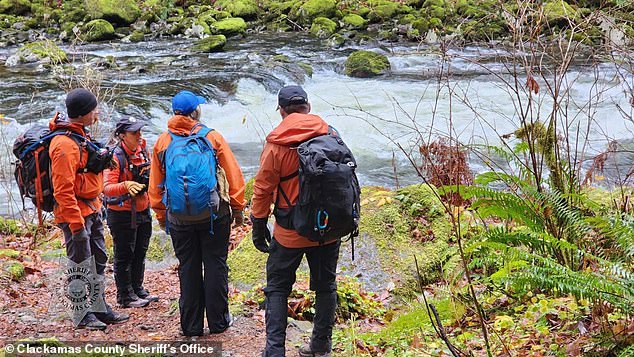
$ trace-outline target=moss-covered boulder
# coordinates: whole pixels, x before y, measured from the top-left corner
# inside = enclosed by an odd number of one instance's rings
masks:
[[[314,36],[322,38],[326,38],[332,35],[336,31],[337,25],[334,21],[324,17],[318,17],[314,20],[309,32]]]
[[[434,282],[445,277],[446,272],[455,270],[457,263],[455,258],[457,251],[451,244],[452,230],[443,208],[432,188],[425,185],[415,185],[396,191],[375,187],[364,187],[362,191],[360,235],[355,238],[355,261],[351,260],[351,242],[341,242],[339,269],[342,275],[357,276],[367,290],[376,291],[394,288],[395,294],[402,296],[411,296],[417,285],[414,256],[417,256],[424,284]],[[230,280],[238,288],[247,288],[265,282],[266,255],[259,252],[255,249],[248,235],[229,256]],[[306,272],[308,267],[302,263],[299,271]]]
[[[228,12],[234,17],[239,17],[245,19],[252,19],[256,18],[260,10],[258,4],[257,0],[217,0],[214,4],[216,7]]]
[[[141,14],[141,12],[135,0],[85,0],[85,7],[88,14],[94,19],[103,19],[118,25],[127,25],[131,24],[137,20]]]
[[[197,52],[217,52],[222,50],[225,45],[227,41],[226,36],[222,35],[212,35],[197,41],[193,46],[193,50]]]
[[[40,62],[46,64],[59,64],[67,61],[67,54],[52,41],[36,41],[34,42],[28,43],[19,48],[15,54],[8,58],[5,64],[10,67],[23,63],[29,63]],[[0,228],[3,228],[1,223]],[[6,232],[4,229],[1,231]]]
[[[322,17],[331,18],[335,16],[337,9],[335,0],[309,0],[305,1],[298,1],[291,10],[289,16],[294,20],[301,24],[312,24],[312,21],[318,17]]]
[[[143,31],[139,30],[135,30],[128,37],[130,42],[138,42],[143,41],[145,37],[145,33]]]
[[[548,25],[563,28],[569,27],[571,22],[574,23],[578,21],[579,17],[577,11],[569,4],[563,0],[553,0],[547,2],[543,5],[544,11],[544,15],[548,23]]]
[[[363,78],[377,76],[388,72],[391,68],[390,63],[386,56],[370,51],[364,50],[360,50],[352,53],[345,62],[345,71],[346,75],[354,77],[359,77]]]
[[[399,4],[394,2],[388,1],[379,2],[375,7],[374,6],[368,15],[368,19],[372,22],[377,22],[384,21],[392,19],[395,15],[399,13]]]
[[[344,16],[341,21],[344,27],[348,29],[356,29],[356,30],[365,28],[367,24],[367,22],[364,18],[359,15],[355,14],[349,14],[345,16]]]
[[[83,35],[82,39],[87,42],[92,42],[97,41],[108,40],[113,38],[115,33],[113,25],[107,21],[102,19],[97,19],[89,22],[82,28]]]
[[[31,1],[27,0],[0,0],[0,14],[21,15],[28,14],[31,10]]]
[[[245,33],[247,26],[245,21],[241,18],[228,18],[215,22],[210,27],[214,29],[218,33],[222,34],[226,36],[232,36],[241,34]]]

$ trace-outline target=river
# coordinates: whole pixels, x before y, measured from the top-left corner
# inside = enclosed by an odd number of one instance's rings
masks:
[[[188,50],[193,41],[184,39],[157,39],[149,42],[98,44],[62,47],[72,60],[68,66],[77,69],[88,68],[100,79],[100,91],[103,102],[101,122],[97,134],[103,137],[121,115],[133,115],[150,123],[144,134],[151,145],[165,127],[170,114],[171,96],[181,89],[188,89],[202,94],[209,100],[203,107],[202,122],[222,133],[231,145],[247,179],[254,175],[265,136],[280,120],[276,107],[276,91],[285,84],[301,84],[308,92],[313,111],[339,130],[357,157],[361,184],[394,187],[397,181],[401,185],[420,182],[406,157],[400,152],[395,143],[416,152],[421,140],[446,135],[451,120],[454,136],[465,143],[500,144],[499,136],[516,131],[519,121],[512,95],[503,81],[511,78],[506,67],[513,55],[503,48],[470,47],[449,51],[451,58],[450,75],[438,91],[438,75],[442,63],[436,47],[401,44],[377,46],[370,44],[333,49],[310,37],[296,34],[265,34],[252,35],[244,39],[231,39],[222,53],[196,54]],[[17,135],[34,122],[47,122],[57,110],[63,110],[64,93],[59,83],[68,83],[70,77],[56,74],[37,65],[22,65],[9,68],[0,65],[0,107],[2,138],[0,157],[2,168],[0,200],[0,215],[13,216],[21,206],[12,177],[10,146]],[[631,93],[626,89],[634,87],[631,73],[618,77],[619,67],[608,61],[592,67],[579,60],[566,77],[571,101],[567,107],[570,131],[590,126],[588,154],[604,150],[609,140],[632,138],[633,125],[620,114],[619,107],[632,116]],[[343,74],[344,61],[353,50],[372,47],[387,55],[393,68],[389,75],[371,79],[350,78]],[[534,111],[543,116],[550,112],[552,101],[545,96],[546,86],[537,78],[541,86],[540,107]],[[470,162],[473,172],[484,171],[483,162],[473,157]],[[12,55],[17,48],[0,48],[0,62]],[[309,64],[313,71],[312,76],[307,75],[297,62]],[[279,55],[288,56],[288,63],[279,60]]]

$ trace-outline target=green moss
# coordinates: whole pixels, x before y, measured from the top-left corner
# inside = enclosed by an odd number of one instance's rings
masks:
[[[234,17],[238,17],[246,19],[251,19],[256,18],[259,12],[258,4],[256,0],[218,0],[213,4],[219,8],[230,13]]]
[[[98,20],[93,20],[87,23],[83,28],[84,35],[82,40],[89,42],[107,40],[114,38],[114,28],[112,24],[105,20],[101,19],[96,19]]]
[[[372,10],[368,15],[368,19],[372,22],[376,22],[389,20],[393,18],[399,11],[399,4],[392,2],[384,2],[377,6],[372,9]]]
[[[334,21],[324,17],[317,17],[313,22],[309,32],[316,37],[325,38],[330,36],[336,31],[337,25]]]
[[[0,249],[0,258],[9,258],[13,259],[18,258],[20,254],[18,251],[11,249]]]
[[[143,31],[139,30],[136,30],[131,33],[129,37],[129,38],[131,42],[138,42],[143,41],[145,37],[145,33]]]
[[[4,14],[17,15],[25,15],[31,11],[31,2],[27,0],[0,0],[0,13]]]
[[[214,23],[211,27],[213,27],[217,32],[226,36],[231,36],[245,33],[247,26],[245,22],[242,18],[226,18],[228,19],[223,19]]]
[[[230,268],[229,275],[229,280],[236,287],[240,289],[247,289],[259,284],[263,284],[266,280],[265,271],[267,255],[258,251],[254,246],[251,239],[251,235],[249,233],[228,256],[228,264]]]
[[[437,18],[432,18],[429,20],[429,24],[431,28],[440,29],[443,27],[443,24],[441,20]]]
[[[377,76],[385,73],[390,70],[390,63],[386,56],[370,51],[360,50],[352,53],[345,62],[345,71],[346,75],[354,77],[368,77]]]
[[[291,10],[290,15],[292,19],[302,24],[311,24],[314,19],[318,17],[322,17],[331,18],[335,16],[337,8],[335,0],[308,0],[304,2],[298,1]]]
[[[253,177],[246,182],[245,189],[245,199],[248,205],[250,203],[253,196],[253,186],[255,181],[255,177]],[[275,61],[288,63],[291,61],[290,60],[287,56],[283,55],[277,55],[273,57],[274,62]]]
[[[576,22],[579,18],[577,11],[570,5],[566,1],[560,0],[552,0],[554,1],[549,1],[544,4],[544,15],[549,25],[564,28],[569,27],[570,24],[569,21]]]
[[[305,71],[307,76],[312,77],[313,73],[313,68],[309,63],[303,62],[298,62],[297,65]]]
[[[46,49],[50,48],[51,52],[51,59],[66,59],[66,53],[50,41],[39,41],[24,45],[18,52],[24,51],[23,55],[27,55],[27,52],[35,54],[40,59],[47,57]],[[9,235],[16,234],[23,230],[18,221],[11,219],[0,217],[0,234]]]
[[[85,7],[89,16],[94,19],[103,19],[119,25],[128,25],[134,23],[139,17],[141,15],[141,11],[134,0],[85,0]]]
[[[163,243],[160,237],[154,234],[151,239],[147,250],[146,257],[149,261],[159,262],[164,260],[167,252],[171,250],[171,244],[168,242]]]
[[[67,61],[67,54],[60,48],[51,41],[34,41],[36,42],[27,43],[18,50],[17,55],[20,59],[20,62],[25,63],[39,61],[46,63],[60,64]],[[0,220],[0,231],[6,234],[17,234],[21,229],[17,224],[17,222],[12,220]]]
[[[345,16],[344,16],[341,21],[342,21],[344,27],[350,29],[362,29],[366,27],[367,23],[367,22],[364,18],[359,15],[355,14],[349,14]]]
[[[226,36],[222,35],[214,35],[207,37],[197,41],[193,46],[193,50],[199,52],[217,52],[222,50],[225,45],[227,41]]]
[[[6,264],[5,270],[8,274],[9,277],[13,280],[18,281],[22,278],[23,278],[25,274],[25,270],[23,264],[19,262],[15,261],[10,261],[7,266]]]

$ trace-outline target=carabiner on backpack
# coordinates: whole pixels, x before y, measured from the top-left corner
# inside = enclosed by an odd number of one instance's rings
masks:
[[[329,218],[328,214],[325,210],[321,209],[317,211],[316,224],[316,231],[318,228],[320,235],[324,236],[323,235],[325,230],[328,226],[328,218]],[[323,224],[322,221],[322,212],[323,214]]]

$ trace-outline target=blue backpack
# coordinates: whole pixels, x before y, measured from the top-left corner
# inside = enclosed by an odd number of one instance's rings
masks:
[[[219,202],[219,195],[217,191],[217,159],[212,145],[205,136],[212,130],[201,124],[196,124],[188,136],[180,136],[170,132],[172,139],[171,143],[167,147],[163,164],[165,171],[164,191],[163,202],[167,209],[167,214],[172,214],[176,216],[197,216],[209,211],[213,219],[218,208]],[[199,125],[203,127],[196,133],[193,132]]]

